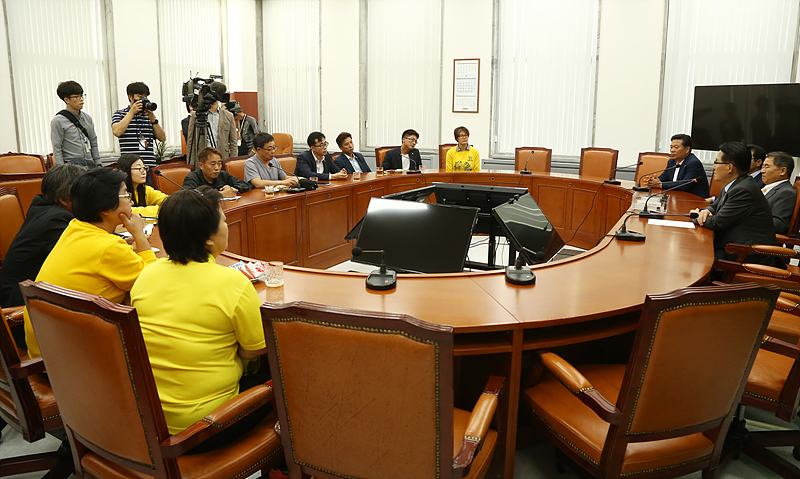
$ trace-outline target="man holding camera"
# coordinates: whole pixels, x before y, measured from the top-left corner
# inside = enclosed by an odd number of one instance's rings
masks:
[[[157,105],[149,101],[148,97],[150,93],[148,86],[142,82],[135,82],[128,85],[126,90],[130,105],[122,110],[117,110],[112,117],[112,132],[119,140],[121,153],[131,153],[140,156],[147,167],[152,168],[157,166],[156,157],[154,152],[155,140],[165,141],[166,135],[158,120],[154,115]]]

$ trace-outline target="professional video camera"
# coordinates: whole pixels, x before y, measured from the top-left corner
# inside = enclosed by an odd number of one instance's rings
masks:
[[[207,115],[210,107],[214,102],[219,101],[227,104],[230,100],[230,95],[226,93],[227,89],[226,85],[214,80],[221,77],[212,74],[210,79],[195,77],[183,84],[182,91],[183,101],[194,109],[197,126],[204,129],[207,125]]]

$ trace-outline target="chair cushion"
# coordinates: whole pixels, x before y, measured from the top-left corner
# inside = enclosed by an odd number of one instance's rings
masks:
[[[491,429],[488,429],[481,448],[474,457],[470,467],[469,473],[463,479],[481,479],[485,477],[491,464],[497,441],[497,432]],[[454,445],[453,452],[455,457],[460,450],[466,429],[468,425],[471,413],[462,409],[454,408]]]
[[[790,313],[782,311],[774,310],[769,322],[766,334],[776,338],[796,345],[800,339],[800,317]]]
[[[274,412],[240,439],[224,447],[200,454],[180,456],[177,460],[182,479],[227,479],[237,477],[246,477],[262,467],[271,458],[281,453],[280,440],[274,430],[276,419]],[[84,471],[99,479],[119,479],[128,478],[146,479],[153,477],[110,462],[90,451],[80,459]]]
[[[545,422],[549,428],[571,447],[594,464],[599,465],[609,426],[550,374],[546,373],[539,383],[523,392],[523,398],[538,418]],[[671,467],[701,459],[711,454],[714,444],[701,433],[649,442],[630,443],[627,447],[621,473],[626,474]],[[627,365],[587,365],[579,368],[581,372],[608,401],[616,403],[625,371]]]
[[[793,364],[793,359],[767,350],[761,349],[758,353],[745,387],[745,395],[750,395],[776,402],[779,400],[780,394],[791,369]]]
[[[29,378],[32,391],[38,403],[43,420],[58,418],[60,413],[53,393],[49,383],[45,376],[41,374],[35,374]],[[17,412],[12,398],[10,392],[0,388],[0,408],[4,409],[17,418]]]

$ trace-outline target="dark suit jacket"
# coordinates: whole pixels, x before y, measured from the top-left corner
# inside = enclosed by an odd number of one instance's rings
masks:
[[[667,170],[661,173],[659,179],[662,185],[662,189],[667,189],[679,186],[675,190],[689,192],[702,198],[706,198],[710,196],[709,185],[705,170],[701,162],[694,154],[690,153],[683,161],[680,166],[677,180],[673,182],[674,170],[672,167],[676,165],[676,161],[672,158],[668,161]],[[680,181],[693,179],[691,178],[697,178],[697,183],[688,183],[681,185]]]
[[[352,174],[354,171],[353,167],[349,159],[342,153],[333,161],[338,171],[344,168],[348,174]],[[366,173],[371,171],[363,155],[355,151],[353,154],[358,162],[362,172]]]
[[[402,169],[402,159],[400,151],[400,146],[396,148],[388,151],[385,156],[381,166],[386,170],[393,170]],[[422,162],[419,150],[415,148],[410,150],[408,155],[411,161],[409,168],[411,170],[418,170]]]
[[[772,219],[772,212],[767,200],[753,179],[747,174],[734,180],[727,192],[722,192],[707,209],[712,214],[702,226],[714,231],[714,247],[715,259],[734,260],[737,255],[725,253],[724,248],[729,243],[735,243],[747,245],[761,244],[770,245],[776,245],[774,225]],[[779,258],[757,255],[748,255],[744,262],[757,263],[780,267],[786,269],[785,264]]]
[[[786,181],[771,189],[765,196],[771,208],[775,230],[776,234],[787,234],[792,216],[793,215],[796,198],[796,191],[790,182]]]
[[[316,160],[311,150],[308,150],[298,155],[294,172],[295,176],[307,178],[316,177],[320,180],[330,180],[330,173],[335,173],[339,171],[333,161],[330,154],[326,154],[323,161],[324,173],[322,174],[317,173],[316,166]]]
[[[759,187],[759,188],[763,188],[765,185],[762,178],[762,173],[760,170],[757,175],[753,177]]]
[[[253,188],[252,184],[245,182],[238,178],[230,174],[226,171],[221,171],[219,175],[212,183],[208,183],[202,173],[199,167],[188,174],[185,178],[183,184],[184,189],[196,188],[200,186],[206,185],[218,190],[226,185],[236,188],[240,192],[246,192]]]

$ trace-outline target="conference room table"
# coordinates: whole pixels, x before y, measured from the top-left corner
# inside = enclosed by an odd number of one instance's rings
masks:
[[[223,202],[229,228],[229,249],[216,260],[225,266],[241,260],[283,260],[285,285],[269,289],[262,281],[254,284],[262,300],[276,302],[302,301],[361,310],[402,313],[433,323],[453,326],[456,358],[476,359],[465,364],[483,364],[490,373],[506,377],[506,386],[497,409],[498,446],[492,469],[505,478],[513,477],[523,357],[525,351],[563,346],[608,338],[635,330],[646,295],[664,293],[706,281],[713,263],[713,238],[712,231],[651,224],[634,216],[627,220],[627,228],[647,235],[644,242],[625,242],[606,235],[619,229],[631,203],[633,182],[623,181],[621,185],[604,184],[602,178],[553,173],[526,175],[508,171],[454,172],[430,169],[424,174],[361,174],[361,181],[353,181],[352,176],[301,194],[278,193],[270,199],[259,189],[242,194],[240,199]],[[566,243],[588,250],[571,258],[533,266],[537,280],[533,286],[517,286],[506,283],[503,270],[421,275],[399,274],[395,290],[377,291],[366,289],[364,273],[324,271],[328,267],[349,260],[354,242],[343,239],[366,212],[370,198],[426,186],[435,182],[526,187]],[[684,213],[707,204],[701,198],[682,192],[669,192],[668,213]],[[468,379],[471,371],[464,366],[455,372]],[[467,400],[473,403],[480,391],[469,391]],[[689,221],[686,217],[666,219]]]

